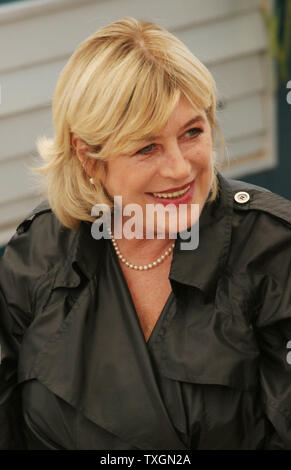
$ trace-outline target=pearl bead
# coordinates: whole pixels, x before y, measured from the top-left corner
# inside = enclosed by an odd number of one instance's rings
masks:
[[[173,243],[171,247],[168,248],[157,260],[152,262],[147,265],[139,265],[141,266],[134,265],[128,261],[126,259],[121,253],[118,248],[117,242],[116,241],[112,235],[112,234],[111,230],[108,230],[115,252],[119,259],[128,267],[132,269],[141,271],[143,270],[147,270],[157,266],[169,255],[173,248],[174,248],[175,244]]]

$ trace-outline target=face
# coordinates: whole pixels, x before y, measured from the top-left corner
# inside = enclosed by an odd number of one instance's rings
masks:
[[[204,112],[198,114],[186,99],[182,96],[161,133],[149,140],[142,142],[134,152],[128,155],[123,155],[107,162],[107,172],[103,179],[103,183],[108,193],[112,196],[122,196],[122,206],[133,203],[140,206],[143,216],[143,226],[151,223],[147,207],[160,204],[162,209],[169,208],[166,212],[176,211],[178,221],[180,212],[180,224],[177,231],[182,231],[193,225],[193,204],[197,204],[196,220],[200,215],[210,190],[213,172],[211,127]],[[161,222],[159,216],[155,221],[153,226],[149,228],[156,234],[164,230],[166,236],[175,231],[168,215],[164,218],[165,228],[160,227]],[[123,217],[124,224],[130,217]]]

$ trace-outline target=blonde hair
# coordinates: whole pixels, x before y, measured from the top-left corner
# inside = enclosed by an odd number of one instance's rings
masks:
[[[205,110],[210,124],[214,143],[214,128],[220,129],[215,119],[216,99],[216,88],[214,80],[207,68],[195,57],[183,43],[165,29],[151,22],[129,18],[125,18],[103,27],[86,39],[78,46],[61,72],[55,89],[52,107],[55,132],[54,138],[39,137],[36,144],[38,151],[43,160],[43,166],[32,168],[44,177],[45,194],[53,211],[62,223],[69,228],[78,228],[81,220],[94,221],[95,217],[91,216],[91,207],[98,203],[106,203],[112,207],[112,201],[98,177],[98,171],[106,168],[106,160],[131,151],[139,140],[159,131],[165,126],[182,93],[197,111]],[[91,147],[86,156],[97,159],[97,176],[94,187],[90,182],[71,144],[71,133],[76,134]],[[209,203],[216,198],[218,189],[217,172],[215,164],[216,153],[213,149],[214,168],[213,179],[208,199]]]

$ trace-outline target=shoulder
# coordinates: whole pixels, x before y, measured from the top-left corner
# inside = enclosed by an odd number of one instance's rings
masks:
[[[229,185],[232,194],[234,211],[241,212],[248,212],[255,211],[267,214],[270,219],[276,219],[280,224],[280,222],[288,228],[291,229],[291,201],[265,188],[238,180],[232,179],[226,179]]]
[[[223,193],[227,205],[232,207],[233,228],[238,229],[242,237],[253,234],[263,235],[261,230],[269,228],[274,230],[271,233],[276,234],[282,233],[290,236],[291,232],[291,201],[265,188],[242,181],[228,178],[224,178],[220,176],[220,189]],[[246,231],[247,227],[253,229],[250,231]]]
[[[47,200],[43,200],[42,202],[30,211],[17,227],[15,232],[5,248],[4,254],[0,260],[0,287],[7,299],[20,304],[30,303],[34,292],[38,285],[44,280],[48,283],[60,267],[64,266],[67,261],[69,255],[75,247],[77,231],[69,229],[63,226],[52,211]]]
[[[26,232],[35,218],[36,218],[42,214],[48,213],[52,214],[52,211],[48,201],[45,199],[39,203],[37,206],[33,208],[19,224],[16,229],[17,234],[20,234]]]
[[[5,254],[9,252],[12,248],[14,249],[19,248],[23,256],[27,256],[27,264],[33,264],[37,270],[37,265],[43,264],[43,268],[47,270],[55,265],[55,262],[66,256],[75,242],[77,231],[65,227],[61,223],[52,210],[48,201],[45,199],[30,211],[18,225],[15,233],[6,247]]]
[[[229,202],[232,206],[232,231],[229,256],[229,265],[233,270],[263,277],[268,276],[272,277],[282,286],[291,281],[290,276],[291,252],[291,201],[262,187],[238,180],[223,178],[222,187],[228,192]]]

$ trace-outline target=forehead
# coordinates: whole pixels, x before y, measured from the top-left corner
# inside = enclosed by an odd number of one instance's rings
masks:
[[[181,95],[178,102],[171,113],[168,120],[166,124],[162,130],[166,132],[174,127],[180,129],[182,129],[188,126],[193,125],[197,123],[206,124],[206,115],[204,110],[199,110],[195,109],[191,103],[182,95]],[[161,136],[154,132],[149,138],[157,138]]]

